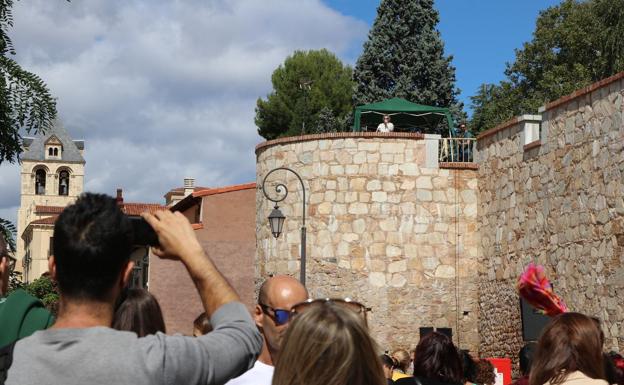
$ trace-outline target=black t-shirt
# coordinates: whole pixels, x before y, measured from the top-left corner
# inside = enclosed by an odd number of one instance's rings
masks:
[[[464,385],[457,383],[451,383],[441,382],[433,379],[429,379],[420,377],[405,377],[407,378],[402,378],[395,381],[395,385]]]

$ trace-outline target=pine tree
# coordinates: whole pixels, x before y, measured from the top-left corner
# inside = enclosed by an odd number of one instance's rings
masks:
[[[364,47],[362,55],[358,59],[354,72],[356,87],[353,101],[358,105],[374,102],[393,97],[400,97],[416,103],[444,107],[451,107],[457,119],[463,117],[462,104],[457,101],[458,90],[455,86],[455,68],[451,65],[452,56],[444,56],[444,44],[436,27],[439,21],[439,16],[433,5],[434,0],[382,0],[377,11],[377,16]]]

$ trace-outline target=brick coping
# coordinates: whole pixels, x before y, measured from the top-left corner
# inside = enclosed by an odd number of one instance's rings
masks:
[[[276,145],[321,140],[355,138],[396,138],[401,139],[424,140],[424,134],[420,133],[398,132],[383,133],[375,132],[339,132],[333,133],[314,134],[288,137],[280,138],[263,142],[256,146],[255,150],[256,156],[265,149]]]
[[[473,162],[439,162],[439,168],[444,169],[448,169],[469,170],[478,170],[478,164]]]
[[[623,71],[575,91],[572,93],[559,98],[546,104],[539,109],[539,113],[542,113],[560,106],[577,98],[588,94],[617,81],[624,78],[624,71]],[[514,117],[509,120],[502,123],[481,133],[477,137],[477,141],[495,134],[523,120],[523,115]]]
[[[534,141],[529,143],[523,146],[523,150],[526,151],[536,148],[541,146],[541,142],[540,140],[536,140]]]
[[[581,96],[583,96],[624,78],[624,71],[623,71],[577,90],[570,94],[555,100],[548,103],[543,107],[543,111],[547,111],[557,107],[565,103],[573,100]]]

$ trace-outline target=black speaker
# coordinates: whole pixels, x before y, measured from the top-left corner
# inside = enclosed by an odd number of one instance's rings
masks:
[[[424,327],[420,327],[419,329],[420,337],[421,339],[435,330],[435,331],[445,335],[451,339],[452,339],[452,328],[442,328]]]
[[[541,313],[529,304],[528,302],[521,298],[520,302],[522,321],[523,341],[534,341],[538,340],[544,327],[547,325],[551,318]]]
[[[452,340],[452,328],[436,328],[436,331],[447,336],[448,337]]]
[[[419,329],[420,339],[433,332],[435,328],[431,327],[420,327]]]

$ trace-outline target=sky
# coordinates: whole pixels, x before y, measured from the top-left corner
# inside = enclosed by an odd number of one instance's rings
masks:
[[[271,72],[295,50],[327,48],[348,64],[354,65],[374,19],[379,0],[96,0],[66,2],[61,0],[31,0],[16,2],[14,8],[14,28],[9,31],[18,54],[15,59],[26,69],[39,75],[48,85],[57,102],[59,117],[73,138],[85,140],[86,175],[85,190],[114,195],[116,188],[123,188],[126,202],[164,202],[163,195],[170,189],[181,186],[185,177],[195,177],[196,185],[214,187],[255,181],[255,145],[262,142],[253,121],[255,101],[271,92]],[[514,50],[531,38],[538,12],[559,2],[553,0],[435,0],[440,16],[439,27],[447,55],[452,55],[461,99],[469,108],[469,98],[482,83],[495,83],[503,79],[506,62],[514,61]],[[0,217],[15,221],[19,204],[19,165],[0,164]]]

